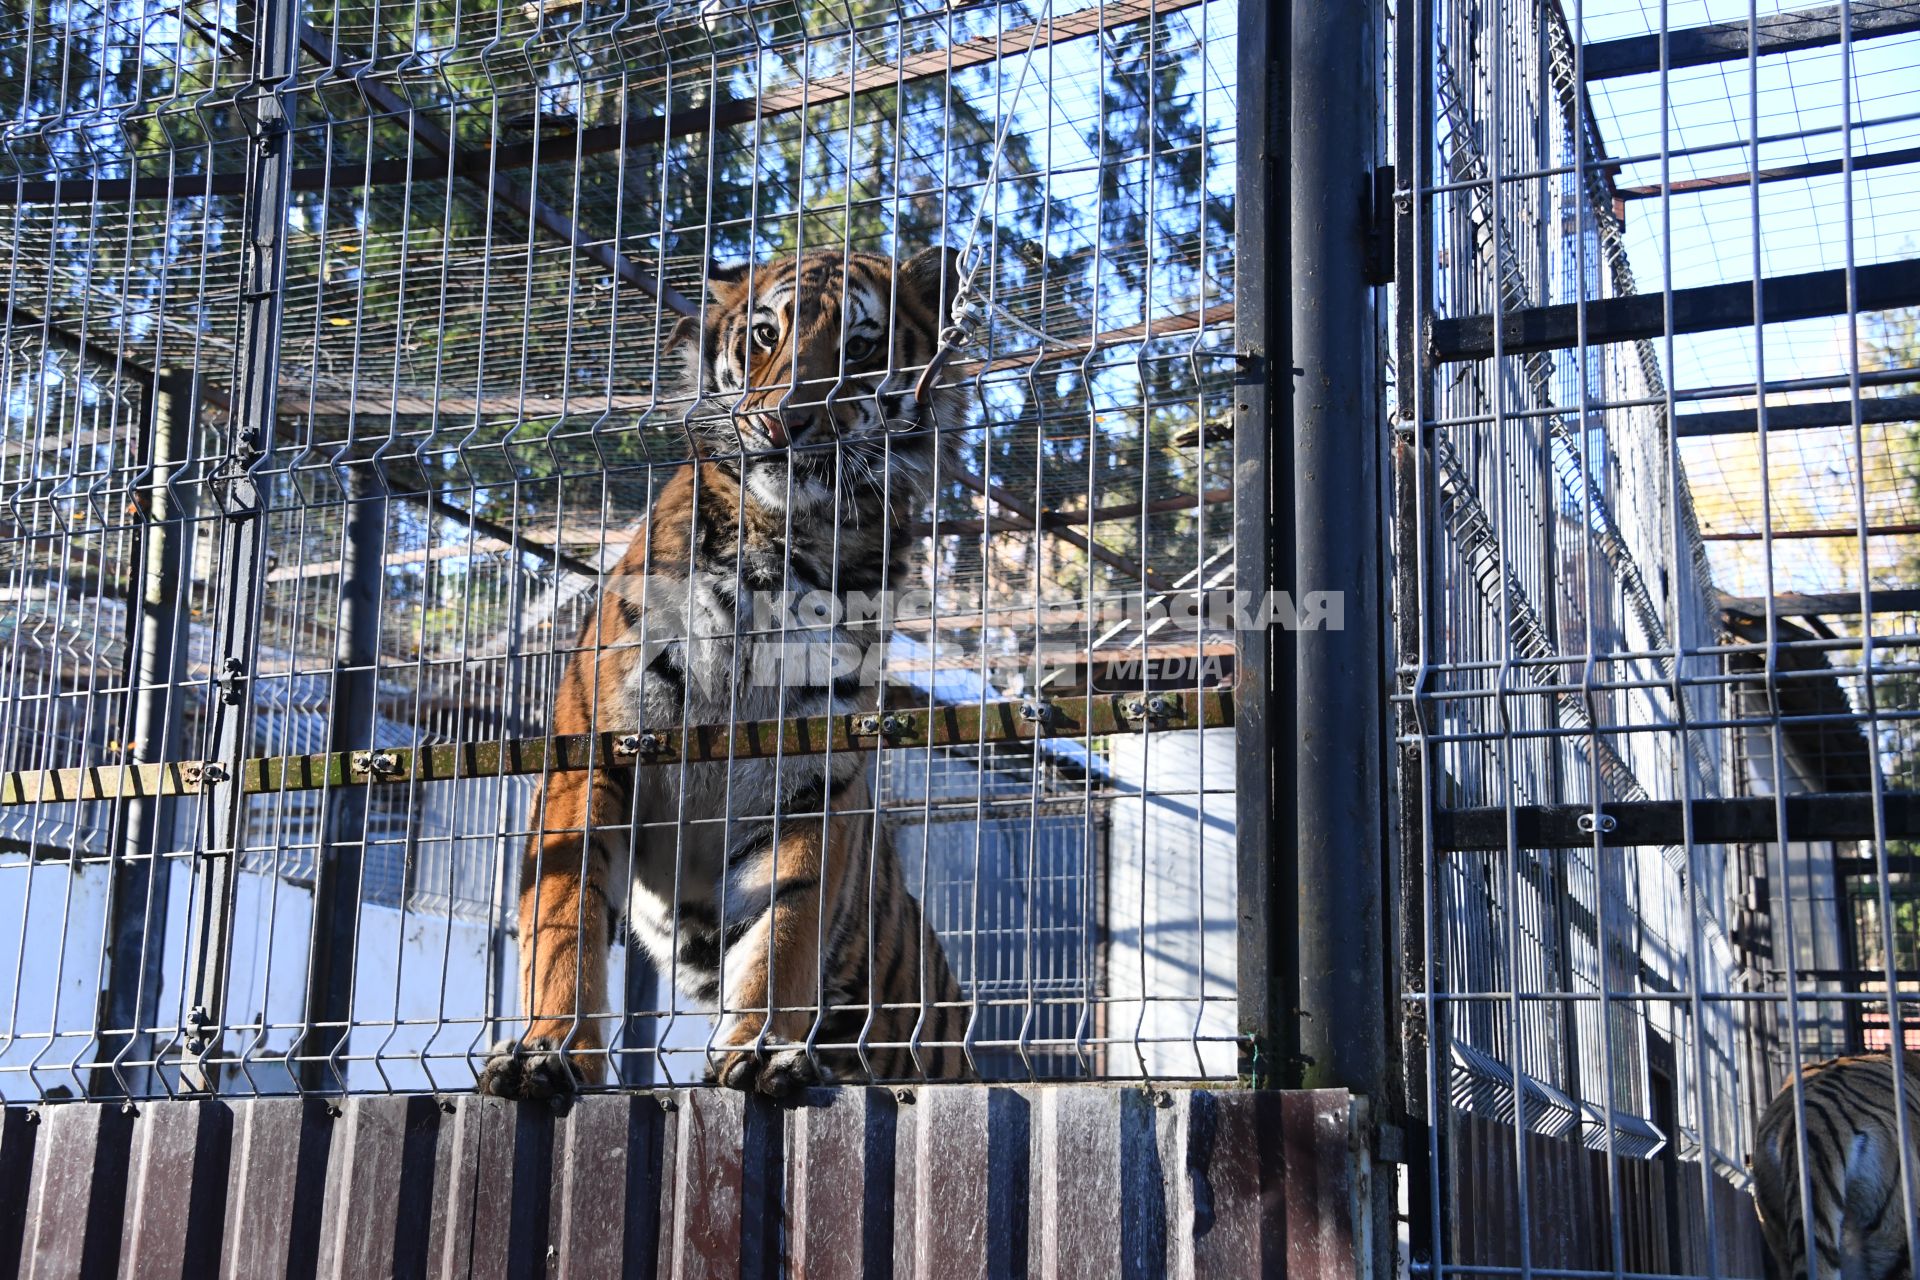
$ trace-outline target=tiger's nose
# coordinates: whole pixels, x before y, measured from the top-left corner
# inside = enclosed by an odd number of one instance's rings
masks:
[[[814,415],[810,409],[782,408],[765,415],[764,420],[772,442],[777,447],[785,447],[807,431],[813,423]]]

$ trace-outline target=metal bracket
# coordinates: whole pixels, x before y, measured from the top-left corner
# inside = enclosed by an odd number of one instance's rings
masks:
[[[617,735],[613,745],[614,755],[618,758],[633,758],[657,755],[667,748],[666,734],[646,730],[640,733]]]
[[[1395,187],[1395,171],[1393,165],[1382,165],[1372,172],[1365,236],[1364,276],[1368,284],[1377,287],[1392,284],[1395,272],[1394,242],[1398,199]]]
[[[186,1051],[196,1055],[205,1052],[216,1038],[218,1027],[214,1024],[209,1010],[203,1005],[195,1005],[189,1011],[182,1028],[187,1034],[184,1044]]]
[[[242,704],[245,693],[246,671],[244,662],[239,657],[229,656],[223,662],[217,681],[222,702],[230,706]]]
[[[182,764],[181,769],[182,778],[186,785],[198,790],[227,781],[230,775],[223,763],[210,761],[206,762],[190,761]]]
[[[1020,718],[1024,721],[1038,725],[1047,725],[1051,721],[1054,709],[1051,703],[1040,699],[1030,699],[1022,702],[1019,709]]]
[[[364,750],[351,753],[349,763],[352,772],[373,777],[388,777],[400,772],[400,761],[396,752],[388,750]]]
[[[262,504],[258,487],[242,458],[237,454],[228,457],[217,472],[208,479],[218,500],[223,516],[234,522],[246,521],[259,514]]]
[[[910,735],[914,732],[915,722],[911,716],[903,713],[869,714],[853,716],[850,732],[854,737],[878,737],[888,740]]]
[[[1611,833],[1617,829],[1618,821],[1614,816],[1598,812],[1580,814],[1576,821],[1577,828],[1584,834],[1590,835]]]
[[[1145,696],[1133,696],[1124,700],[1120,708],[1121,716],[1131,724],[1151,729],[1182,714],[1183,708],[1177,701],[1162,693]]]

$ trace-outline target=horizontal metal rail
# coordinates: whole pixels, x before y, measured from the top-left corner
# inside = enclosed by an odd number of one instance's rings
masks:
[[[1841,6],[1837,4],[1759,16],[1754,22],[1751,51],[1763,55],[1781,54],[1840,43],[1842,36]],[[1748,21],[1738,20],[1666,32],[1667,68],[1676,69],[1747,59],[1750,52]],[[1587,44],[1583,51],[1584,78],[1589,81],[1656,73],[1661,69],[1661,33],[1655,33]],[[1920,30],[1920,0],[1855,0],[1849,5],[1852,39],[1859,40]]]
[[[1785,593],[1774,597],[1772,611],[1776,617],[1851,616],[1861,613],[1861,595],[1857,592],[1811,594]],[[1868,605],[1875,613],[1920,612],[1920,589],[1877,589],[1868,592]],[[1722,595],[1720,603],[1724,610],[1762,619],[1767,614],[1767,601],[1761,597],[1735,597]]]
[[[1681,845],[1687,833],[1684,808],[1690,803],[1692,838],[1695,844],[1778,843],[1783,837],[1775,825],[1776,799],[1770,796],[1729,799],[1654,800],[1586,805],[1519,805],[1512,810],[1512,846],[1525,849],[1616,847]],[[1786,841],[1876,839],[1875,796],[1863,792],[1805,794],[1785,797]],[[1437,811],[1433,817],[1434,844],[1443,851],[1480,851],[1509,847],[1508,809],[1499,806]],[[1920,793],[1889,793],[1882,796],[1886,839],[1920,838]]]
[[[1197,6],[1202,0],[1121,0],[1092,5],[1047,20],[972,39],[945,48],[914,53],[897,63],[877,64],[847,76],[828,77],[782,88],[757,98],[725,100],[705,106],[576,130],[552,130],[550,141],[539,148],[538,161],[573,166],[579,157],[631,150],[837,102],[1026,53]],[[0,184],[0,205],[181,199],[245,194],[245,173],[185,174],[130,178],[78,173]],[[344,190],[436,178],[407,159],[383,159],[294,169],[293,190]],[[451,156],[451,174],[485,183],[502,171],[534,167],[537,150],[531,141],[460,149]],[[380,109],[410,118],[414,111],[402,95],[362,76],[353,77],[363,89],[381,93]],[[334,54],[309,45],[309,52],[333,66]]]
[[[1775,528],[1768,530],[1747,530],[1723,532],[1702,532],[1701,539],[1706,542],[1747,542],[1771,540],[1812,540],[1888,536],[1908,536],[1920,534],[1920,521],[1859,527],[1839,526],[1800,528]]]
[[[1586,344],[1592,346],[1660,337],[1665,333],[1665,303],[1670,297],[1675,335],[1751,326],[1755,324],[1753,282],[1746,281],[1659,293],[1590,300],[1584,304]],[[1762,324],[1849,314],[1847,270],[1835,269],[1762,279]],[[1574,303],[1518,309],[1498,316],[1501,355],[1515,355],[1575,347],[1580,342],[1579,307]],[[1867,312],[1920,304],[1920,258],[1857,267],[1857,311]],[[1495,316],[1479,315],[1433,321],[1430,331],[1430,359],[1437,363],[1492,358],[1495,354]]]
[[[265,794],[346,786],[531,775],[637,765],[713,763],[886,748],[960,747],[1054,739],[1072,740],[1134,732],[1222,727],[1233,724],[1232,692],[1216,689],[1202,693],[1096,694],[1036,703],[1009,701],[820,716],[671,730],[635,731],[476,741],[373,751],[254,757],[244,763],[240,785],[245,794]],[[213,765],[179,761],[0,773],[0,806],[104,800],[161,795],[197,795],[214,785]]]
[[[1839,158],[1751,171],[1738,171],[1670,182],[1663,187],[1659,184],[1615,188],[1621,200],[1637,200],[1655,198],[1665,193],[1680,194],[1743,187],[1757,181],[1761,184],[1837,175],[1846,171],[1845,161]],[[1920,146],[1852,157],[1851,168],[1853,172],[1920,163]]]
[[[1853,400],[1842,399],[1819,403],[1807,403],[1772,406],[1767,409],[1766,419],[1768,430],[1816,428],[1849,425],[1853,420]],[[1685,438],[1756,432],[1758,428],[1758,411],[1745,409],[1676,415],[1674,419],[1675,435]],[[1863,397],[1858,401],[1862,423],[1903,422],[1920,419],[1920,395]]]

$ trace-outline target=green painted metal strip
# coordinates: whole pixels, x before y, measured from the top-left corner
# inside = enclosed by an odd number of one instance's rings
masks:
[[[1097,737],[1144,730],[1188,730],[1233,724],[1232,692],[1215,690],[1201,693],[1101,694],[1052,701],[1043,720],[1028,718],[1027,704],[1011,701],[896,710],[883,717],[857,714],[796,718],[641,734],[615,732],[432,745],[414,749],[258,757],[246,761],[241,781],[244,792],[260,794],[373,784],[377,785],[581,771],[591,768],[711,763],[857,750],[919,748]],[[199,765],[191,762],[0,773],[0,806],[199,793]],[[645,736],[645,750],[633,751],[633,740]]]

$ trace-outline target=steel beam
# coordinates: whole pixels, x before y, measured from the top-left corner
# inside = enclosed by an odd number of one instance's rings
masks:
[[[1658,184],[1616,188],[1615,195],[1629,201],[1656,198],[1664,193],[1681,194],[1742,187],[1757,181],[1762,184],[1837,175],[1845,172],[1846,166],[1840,158],[1762,169],[1757,172],[1741,171],[1674,181],[1663,188]],[[1853,172],[1920,163],[1920,146],[1852,157],[1851,166]]]
[[[1742,60],[1751,54],[1769,55],[1840,44],[1842,37],[1842,5],[1833,5],[1761,15],[1752,24],[1739,20],[1665,32],[1667,68],[1676,69]],[[1588,82],[1658,72],[1662,65],[1662,33],[1655,33],[1587,44],[1583,50],[1584,77]],[[1854,41],[1920,30],[1920,0],[1854,0],[1846,7],[1851,17],[1851,36]]]
[[[1767,430],[1819,428],[1850,425],[1853,420],[1853,400],[1844,399],[1818,403],[1796,403],[1768,407],[1766,414]],[[1676,435],[1681,439],[1728,434],[1751,433],[1758,431],[1758,412],[1754,409],[1733,410],[1676,415],[1673,420]],[[1920,395],[1860,398],[1860,421],[1869,424],[1907,422],[1920,419]]]
[[[1525,805],[1514,808],[1514,846],[1521,849],[1592,848],[1597,840],[1603,847],[1657,847],[1684,843],[1683,802],[1678,800],[1608,803],[1600,807],[1604,830],[1597,833],[1582,826],[1596,814],[1593,805]],[[1812,793],[1784,797],[1788,841],[1876,839],[1872,793]],[[1782,838],[1775,821],[1774,796],[1691,800],[1692,838],[1696,844],[1778,843]],[[1433,816],[1435,847],[1447,851],[1482,851],[1507,849],[1507,808],[1491,807],[1437,811]],[[1894,793],[1884,796],[1885,834],[1888,839],[1920,839],[1920,794]]]
[[[1658,293],[1592,300],[1584,303],[1588,346],[1661,337],[1666,332],[1664,303],[1670,297],[1675,335],[1754,326],[1754,283],[1738,282]],[[1850,306],[1845,269],[1767,278],[1762,282],[1764,302],[1760,323],[1772,323],[1920,305],[1920,258],[1857,267],[1857,304]],[[1574,347],[1580,342],[1579,310],[1574,303],[1518,309],[1498,315],[1502,353],[1509,356]],[[1494,355],[1494,315],[1438,319],[1431,324],[1429,358],[1437,362],[1489,359]]]
[[[1777,617],[1830,616],[1858,616],[1861,612],[1861,596],[1857,591],[1819,594],[1781,594],[1773,598],[1773,614]],[[1881,589],[1868,592],[1868,603],[1875,613],[1920,612],[1920,589]],[[1723,595],[1719,601],[1722,609],[1756,618],[1765,617],[1767,610],[1766,600],[1760,597],[1732,597]]]

